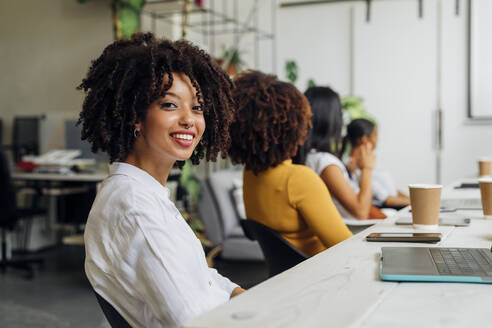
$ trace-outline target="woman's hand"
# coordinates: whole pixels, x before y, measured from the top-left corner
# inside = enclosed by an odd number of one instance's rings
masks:
[[[358,157],[356,153],[355,155],[355,151],[354,151],[349,159],[349,162],[346,167],[347,169],[351,174],[355,172],[358,168]]]
[[[358,166],[360,170],[367,169],[373,169],[375,165],[376,158],[375,153],[374,153],[372,144],[369,142],[359,146],[357,150],[358,150]]]
[[[230,296],[230,298],[232,298],[246,291],[246,290],[240,287],[235,287]]]

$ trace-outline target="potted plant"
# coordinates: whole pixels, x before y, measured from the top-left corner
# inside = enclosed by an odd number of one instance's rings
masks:
[[[224,49],[222,57],[217,60],[217,61],[226,71],[230,76],[234,76],[242,70],[245,64],[241,57],[241,52],[238,48],[234,47]]]

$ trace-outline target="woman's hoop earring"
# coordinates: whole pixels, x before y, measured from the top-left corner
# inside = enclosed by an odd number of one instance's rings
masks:
[[[135,138],[136,138],[140,135],[140,131],[135,128],[134,130],[134,134],[133,132]]]

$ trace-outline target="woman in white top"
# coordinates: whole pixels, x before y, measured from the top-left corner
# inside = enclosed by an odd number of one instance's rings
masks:
[[[347,169],[340,159],[342,142],[341,130],[343,125],[342,116],[342,109],[338,94],[328,87],[311,87],[306,90],[305,95],[310,103],[312,111],[312,128],[309,132],[308,140],[298,156],[296,162],[303,162],[321,176],[331,194],[338,209],[343,218],[353,218],[363,220],[370,218],[372,194],[371,186],[372,172],[375,162],[375,157],[370,142],[359,149],[360,155],[356,164],[361,171],[360,185],[354,184],[350,178]]]
[[[347,128],[347,132],[343,142],[343,150],[349,144],[351,148],[350,155],[350,163],[347,168],[351,173],[351,178],[356,185],[360,179],[361,173],[356,164],[360,155],[359,149],[369,142],[375,149],[378,142],[378,127],[372,122],[366,119],[360,118],[351,121]],[[410,204],[410,200],[408,196],[397,189],[390,175],[384,171],[376,169],[373,173],[372,185],[373,197],[373,203],[379,206],[389,207],[398,209],[406,206]]]
[[[102,184],[90,212],[84,236],[86,251],[85,271],[94,290],[110,303],[133,327],[177,327],[199,314],[211,309],[244,290],[208,267],[201,244],[169,198],[169,191],[166,186],[168,175],[176,162],[179,167],[188,157],[196,165],[202,157],[214,160],[219,152],[225,150],[229,143],[228,129],[233,116],[230,79],[207,54],[185,41],[158,40],[148,33],[134,35],[131,40],[117,41],[107,47],[101,56],[93,62],[86,77],[78,88],[85,90],[86,95],[79,121],[82,125],[82,138],[92,143],[92,150],[108,152],[111,164],[109,176]]]

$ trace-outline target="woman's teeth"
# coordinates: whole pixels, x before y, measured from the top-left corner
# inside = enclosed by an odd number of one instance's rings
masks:
[[[193,138],[193,136],[188,134],[174,134],[173,137],[178,139],[187,140],[192,140]]]

